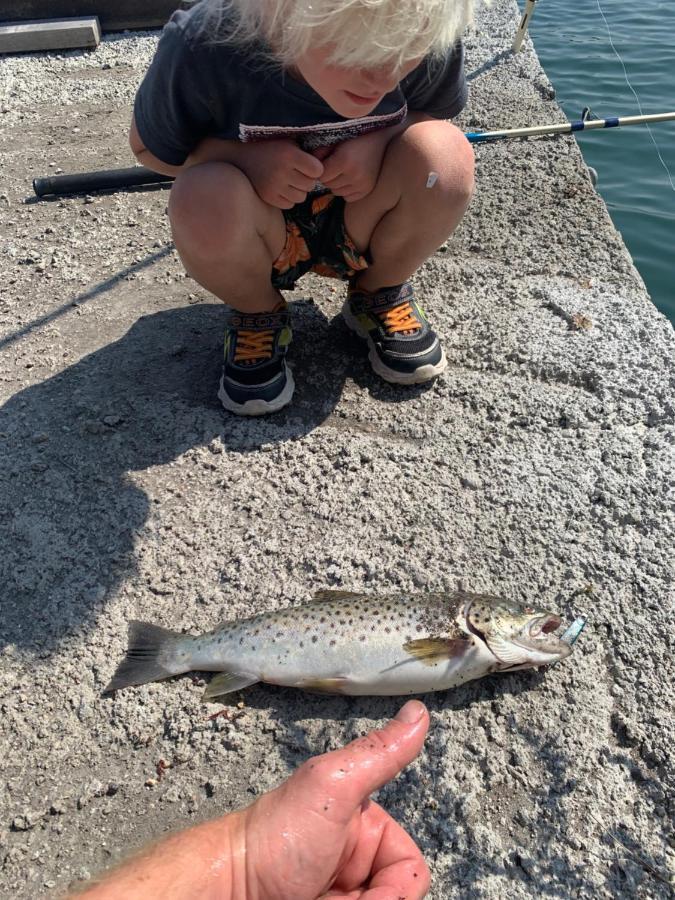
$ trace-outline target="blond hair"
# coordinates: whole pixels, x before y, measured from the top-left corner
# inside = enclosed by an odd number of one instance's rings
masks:
[[[212,41],[238,44],[257,43],[271,48],[271,55],[283,65],[290,65],[309,49],[328,47],[327,62],[345,67],[372,68],[386,65],[400,67],[419,57],[444,54],[456,42],[472,19],[476,0],[201,0],[204,30],[210,32]]]

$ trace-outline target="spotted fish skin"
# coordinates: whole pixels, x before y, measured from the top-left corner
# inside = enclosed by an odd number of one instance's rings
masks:
[[[107,689],[111,690],[192,670],[222,671],[206,692],[210,698],[259,682],[351,695],[400,695],[443,690],[482,676],[501,666],[479,633],[468,621],[467,611],[480,596],[461,592],[375,596],[356,593],[323,591],[310,603],[267,612],[225,624],[201,636],[179,635],[141,622],[130,625],[130,650]],[[475,619],[481,627],[481,614],[489,618],[490,602],[496,610],[500,601],[480,595],[481,604],[488,604]]]
[[[192,667],[249,673],[268,683],[353,694],[400,694],[443,689],[468,678],[460,675],[458,679],[451,661],[431,667],[420,662],[402,648],[412,641],[441,635],[458,637],[468,648],[475,638],[462,632],[458,620],[463,604],[460,598],[437,594],[414,598],[408,595],[377,597],[362,595],[316,600],[310,604],[266,613],[233,623],[227,623],[210,634],[194,639]],[[322,683],[333,681],[329,688]]]

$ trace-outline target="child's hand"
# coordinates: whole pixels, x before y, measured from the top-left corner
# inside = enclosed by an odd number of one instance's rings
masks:
[[[303,151],[291,140],[282,139],[256,142],[244,145],[245,150],[237,164],[246,174],[260,198],[266,203],[281,209],[289,209],[306,198],[308,192],[314,189],[316,182],[321,179],[324,169],[322,163],[312,155]]]
[[[320,180],[333,194],[343,197],[346,202],[354,202],[363,198],[373,190],[378,179],[386,146],[393,135],[391,128],[382,130],[354,138],[341,143],[324,161],[324,172]]]

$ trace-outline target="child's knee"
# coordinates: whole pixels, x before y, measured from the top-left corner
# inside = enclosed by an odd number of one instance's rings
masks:
[[[175,239],[180,243],[188,243],[206,253],[213,247],[221,248],[227,241],[227,231],[239,229],[254,201],[253,189],[243,172],[235,167],[225,163],[213,162],[191,167],[179,173],[172,186],[168,207],[168,213]]]
[[[475,161],[473,148],[460,129],[451,123],[443,120],[426,120],[412,125],[403,132],[398,139],[400,149],[405,155],[406,180],[410,183],[408,173],[412,174],[411,168],[415,171],[417,187],[423,183],[425,190],[449,194],[461,201],[470,199],[474,189],[474,177]]]

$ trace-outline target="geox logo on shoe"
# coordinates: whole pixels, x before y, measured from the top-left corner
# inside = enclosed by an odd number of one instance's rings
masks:
[[[388,290],[379,291],[372,296],[371,309],[377,309],[382,307],[405,302],[413,298],[413,292],[411,283],[407,282]]]
[[[236,328],[266,329],[282,327],[285,323],[285,317],[273,314],[267,315],[260,315],[241,316],[243,315],[229,317],[229,325]]]

